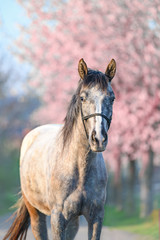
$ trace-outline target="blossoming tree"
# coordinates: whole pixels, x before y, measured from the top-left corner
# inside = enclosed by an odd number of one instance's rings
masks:
[[[115,167],[118,180],[123,157],[128,159],[131,164],[135,159],[140,158],[143,166],[143,176],[146,176],[146,180],[142,186],[142,195],[143,203],[141,215],[144,216],[149,214],[151,206],[145,199],[149,199],[151,186],[148,178],[147,171],[149,164],[152,160],[151,153],[158,153],[160,150],[160,119],[159,115],[160,107],[160,88],[158,72],[160,63],[160,43],[159,39],[160,31],[160,9],[158,0],[141,2],[137,0],[132,1],[122,0],[123,1],[113,0],[112,2],[103,0],[97,1],[92,0],[88,1],[75,1],[71,0],[67,1],[43,1],[45,0],[27,2],[19,0],[20,4],[24,6],[31,22],[28,27],[22,28],[22,35],[17,41],[17,46],[20,46],[19,51],[19,56],[24,60],[29,61],[33,68],[34,78],[30,79],[31,84],[41,89],[43,102],[42,108],[38,112],[36,116],[41,119],[41,122],[62,122],[65,115],[68,100],[72,91],[76,88],[78,79],[77,68],[77,62],[82,56],[90,67],[104,71],[106,64],[111,58],[115,58],[117,62],[117,76],[113,83],[113,87],[116,93],[116,100],[114,108],[114,115],[110,132],[110,141],[107,156]]]

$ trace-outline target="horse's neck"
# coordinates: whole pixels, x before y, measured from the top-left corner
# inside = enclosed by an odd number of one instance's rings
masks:
[[[83,186],[87,176],[87,174],[91,166],[96,159],[97,153],[92,152],[90,149],[88,141],[80,115],[77,121],[77,123],[74,127],[70,144],[67,147],[67,155],[68,155],[67,159],[70,161],[72,161],[74,166],[78,169],[79,181],[79,186]]]
[[[78,158],[78,164],[79,180],[79,187],[83,187],[87,177],[90,169],[92,165],[93,165],[96,159],[96,155],[98,154],[92,152],[91,150],[87,150],[89,151],[86,153],[87,154]]]

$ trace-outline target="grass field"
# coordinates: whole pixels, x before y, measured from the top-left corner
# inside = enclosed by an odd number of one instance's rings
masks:
[[[137,213],[133,216],[127,216],[127,214],[123,211],[119,211],[114,207],[108,206],[110,207],[106,207],[105,212],[104,225],[109,227],[123,230],[141,235],[146,236],[146,239],[155,240],[159,240],[159,219],[158,221],[159,215],[159,210],[154,210],[150,216],[146,219],[140,219]]]

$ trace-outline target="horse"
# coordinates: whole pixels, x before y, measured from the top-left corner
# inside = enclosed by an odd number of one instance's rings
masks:
[[[54,240],[74,240],[79,227],[79,216],[83,215],[86,219],[88,223],[88,240],[99,240],[101,232],[104,215],[104,207],[106,200],[106,194],[107,174],[105,164],[102,153],[106,148],[108,141],[108,131],[111,123],[112,115],[112,108],[115,96],[111,86],[111,81],[116,73],[116,63],[114,59],[111,60],[106,69],[105,73],[95,70],[89,69],[82,57],[78,64],[78,70],[80,77],[77,90],[72,97],[63,125],[56,126],[51,124],[38,127],[29,132],[23,139],[20,155],[20,170],[21,196],[17,204],[17,210],[15,213],[15,219],[3,240],[9,239],[11,240],[22,239],[26,239],[28,227],[31,223],[31,229],[36,240],[48,240],[46,221],[46,215],[51,215],[51,223],[52,235]]]

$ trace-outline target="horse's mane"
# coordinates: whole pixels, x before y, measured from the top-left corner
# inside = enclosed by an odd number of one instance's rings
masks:
[[[88,73],[82,81],[80,78],[79,82],[78,87],[75,93],[72,97],[71,101],[68,107],[68,110],[66,116],[64,120],[64,126],[62,130],[63,142],[63,146],[65,146],[71,138],[73,127],[76,123],[77,119],[80,109],[81,104],[80,99],[80,93],[83,85],[83,87],[86,87],[91,88],[95,86],[97,86],[104,91],[107,89],[108,83],[108,79],[106,75],[101,72],[97,70],[96,71],[94,70],[88,69]]]

